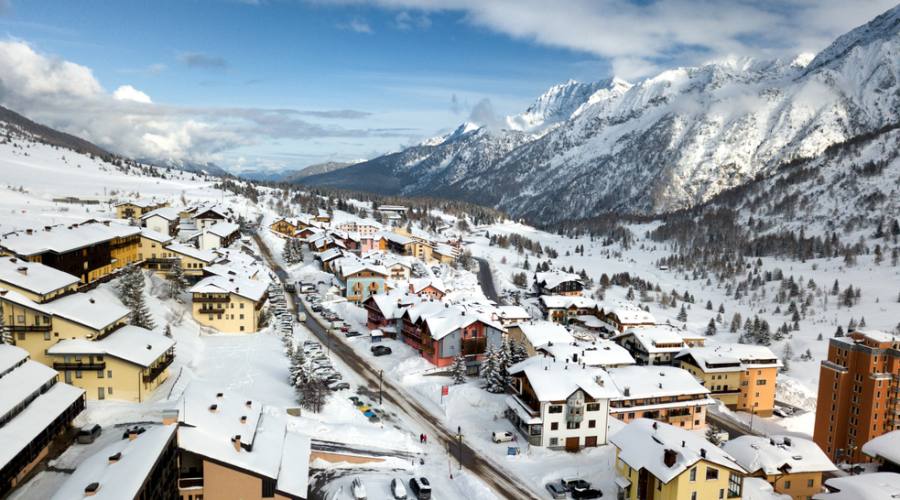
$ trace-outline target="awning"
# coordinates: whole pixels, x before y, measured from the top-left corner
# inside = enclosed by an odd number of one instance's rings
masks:
[[[630,486],[631,485],[631,481],[629,479],[616,475],[615,482],[620,488],[624,489]]]

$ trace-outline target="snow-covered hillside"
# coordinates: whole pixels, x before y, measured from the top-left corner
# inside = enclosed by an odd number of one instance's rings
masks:
[[[769,174],[787,162],[820,156],[830,145],[863,135],[900,121],[900,6],[842,37],[816,57],[801,56],[793,60],[728,59],[697,67],[672,69],[632,85],[615,80],[591,84],[568,83],[554,87],[524,113],[508,119],[510,130],[469,132],[458,140],[424,144],[366,162],[337,173],[311,177],[305,183],[407,195],[438,195],[493,205],[515,215],[546,222],[589,216],[608,211],[633,212],[660,212],[687,207],[712,199],[717,193]],[[567,121],[534,134],[566,113]]]

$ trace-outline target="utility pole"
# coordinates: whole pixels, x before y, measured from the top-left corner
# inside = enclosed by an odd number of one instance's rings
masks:
[[[461,428],[462,427],[458,426],[458,431],[457,435],[458,441],[458,454],[459,470],[463,469],[462,468],[462,462],[463,458],[462,453],[462,439]]]
[[[383,370],[379,370],[379,405],[381,406],[383,403]]]

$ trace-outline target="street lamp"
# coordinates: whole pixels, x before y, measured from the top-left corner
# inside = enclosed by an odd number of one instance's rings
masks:
[[[462,468],[462,462],[463,458],[462,451],[462,437],[461,428],[462,427],[458,426],[458,431],[457,435],[458,443],[458,454],[459,470],[463,469]]]
[[[383,369],[379,371],[379,405],[381,406],[383,403]]]

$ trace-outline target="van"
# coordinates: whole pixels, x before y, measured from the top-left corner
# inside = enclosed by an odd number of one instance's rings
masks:
[[[409,485],[413,495],[420,500],[427,500],[431,498],[431,487],[428,479],[424,477],[416,478],[414,477],[409,480]]]
[[[511,432],[501,431],[493,431],[492,434],[492,442],[497,443],[509,442],[514,440],[514,436]]]
[[[77,435],[77,442],[81,444],[88,444],[92,443],[100,436],[102,432],[102,427],[98,424],[87,424],[80,429]]]

